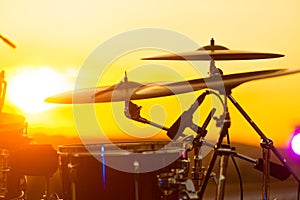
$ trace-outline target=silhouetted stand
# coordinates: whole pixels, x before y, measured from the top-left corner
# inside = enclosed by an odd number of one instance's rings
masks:
[[[284,166],[292,175],[300,185],[300,180],[296,174],[286,162],[287,161],[283,157],[274,146],[272,140],[267,137],[258,127],[249,116],[245,111],[232,96],[231,91],[235,86],[226,87],[224,91],[220,89],[219,91],[220,95],[225,95],[224,105],[225,111],[223,116],[221,116],[217,125],[223,126],[218,140],[214,148],[214,152],[209,164],[202,186],[199,193],[198,192],[199,199],[202,199],[211,173],[216,160],[218,155],[221,155],[220,166],[220,171],[219,178],[216,195],[216,199],[220,200],[224,198],[224,194],[226,177],[226,171],[228,160],[229,153],[227,151],[223,152],[218,151],[222,146],[223,140],[226,136],[228,145],[230,144],[229,139],[229,130],[231,122],[227,104],[227,100],[228,98],[247,121],[254,129],[261,138],[261,143],[263,158],[263,175],[262,198],[264,200],[270,200],[270,188],[269,184],[270,170],[270,166],[271,150]],[[212,76],[218,76],[221,78],[223,77],[217,74],[221,71],[216,68],[213,61],[211,61],[210,72]],[[298,198],[299,200],[299,193]]]

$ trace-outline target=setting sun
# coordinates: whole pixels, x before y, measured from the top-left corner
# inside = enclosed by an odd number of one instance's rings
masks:
[[[58,73],[54,68],[43,66],[45,67],[22,67],[22,70],[18,71],[18,73],[8,81],[8,87],[7,98],[11,100],[15,105],[25,112],[30,114],[41,112],[50,109],[56,105],[44,103],[45,98],[58,92],[63,91],[72,87],[72,85],[63,74]]]

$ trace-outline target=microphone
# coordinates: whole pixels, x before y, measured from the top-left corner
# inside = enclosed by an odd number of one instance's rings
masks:
[[[186,127],[192,127],[193,123],[192,120],[192,116],[196,109],[201,105],[204,100],[206,95],[210,93],[207,91],[206,91],[197,98],[197,99],[191,106],[188,110],[183,112],[182,114],[169,129],[167,132],[168,137],[175,140],[180,136],[183,136],[183,132]]]

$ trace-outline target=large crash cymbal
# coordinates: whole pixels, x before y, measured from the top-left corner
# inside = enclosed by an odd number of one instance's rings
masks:
[[[245,60],[262,59],[275,58],[281,57],[285,56],[281,54],[269,53],[255,52],[249,51],[235,50],[231,50],[226,47],[220,45],[216,45],[214,44],[214,40],[212,38],[211,43],[211,44],[202,48],[200,48],[194,51],[175,54],[169,54],[156,56],[152,57],[142,58],[142,60]]]
[[[120,101],[144,99],[167,96],[191,92],[207,88],[219,90],[230,90],[245,82],[262,79],[292,74],[300,72],[300,70],[278,69],[269,70],[223,75],[222,78],[215,77],[211,77],[171,83],[151,83],[143,84],[129,81],[120,83],[112,86],[83,89],[67,92],[50,97],[44,100],[49,103],[68,104],[82,104],[91,103],[114,102]]]

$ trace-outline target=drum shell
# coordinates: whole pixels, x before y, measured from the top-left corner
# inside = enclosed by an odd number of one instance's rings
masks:
[[[27,145],[22,145],[19,149],[11,153],[11,156],[10,163],[14,166],[14,170],[16,170],[23,175],[34,176],[49,176],[53,174],[57,171],[58,167],[58,156],[57,151],[53,148],[51,144],[25,144]]]
[[[168,172],[179,167],[177,161],[175,160],[162,168],[151,171],[141,173],[125,172],[106,165],[96,159],[94,153],[87,153],[83,146],[81,150],[77,149],[78,152],[68,153],[64,152],[66,149],[61,148],[59,153],[60,155],[60,165],[63,189],[63,199],[67,200],[106,199],[118,199],[129,200],[136,199],[136,195],[138,194],[138,199],[147,200],[160,199],[162,194],[158,186],[157,176],[162,173]],[[123,164],[125,165],[131,162],[134,169],[134,156],[130,155],[109,155],[105,156],[106,161],[122,160],[127,162]],[[163,155],[159,155],[163,157],[170,156],[170,152]],[[177,154],[181,152],[182,149],[178,149]],[[147,144],[146,148],[152,144]],[[148,158],[152,158],[150,154]]]

